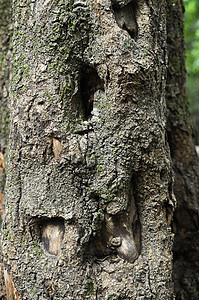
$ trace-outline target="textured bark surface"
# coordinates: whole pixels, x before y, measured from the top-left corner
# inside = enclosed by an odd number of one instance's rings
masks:
[[[10,42],[12,29],[11,18],[11,5],[10,1],[6,0],[2,0],[0,3],[0,204],[0,214],[2,214],[3,206],[2,208],[3,199],[3,195],[5,183],[5,172],[4,172],[7,153],[8,140],[9,128],[9,119],[8,104],[9,94],[10,84],[9,86],[10,67],[11,51]]]
[[[4,154],[6,153],[7,146],[8,144],[9,122],[8,102],[9,96],[9,83],[10,69],[11,49],[10,42],[12,29],[11,18],[11,5],[10,1],[6,0],[1,0],[0,7],[0,152]]]
[[[174,273],[173,275],[175,286],[176,299],[199,299],[199,204],[199,161],[197,156],[192,138],[192,129],[190,121],[190,116],[188,111],[186,95],[186,78],[184,52],[183,25],[183,15],[184,9],[181,1],[168,1],[167,30],[168,28],[168,54],[169,62],[167,80],[167,95],[168,117],[168,127],[167,125],[168,136],[175,177],[175,183],[174,190],[177,201],[177,207],[175,211],[172,225],[175,236],[173,252],[174,252]]]
[[[172,14],[167,17],[167,11],[181,8],[179,1],[171,5],[169,1],[152,1],[106,0],[85,1],[81,0],[67,1],[17,1],[13,1],[13,61],[11,87],[12,93],[10,108],[11,121],[5,219],[3,229],[4,274],[8,299],[173,299],[172,258],[173,234],[171,230],[171,222],[175,201],[173,189],[172,161],[170,155],[170,148],[174,164],[176,178],[179,173],[175,161],[175,153],[181,154],[180,142],[189,149],[188,140],[177,131],[184,133],[180,121],[174,126],[171,107],[178,98],[174,86],[185,82],[173,76],[170,59],[167,73],[167,45],[171,54],[173,38],[169,41],[169,33],[174,22]],[[191,209],[196,211],[196,195],[192,200]],[[190,127],[186,125],[187,135],[190,139]],[[174,189],[178,197],[178,179]],[[189,170],[196,182],[196,174]],[[183,62],[183,53],[178,53]],[[168,122],[167,104],[170,113]],[[176,148],[172,141],[178,141]],[[172,26],[166,28],[170,21]]]
[[[11,18],[11,5],[10,1],[6,0],[1,0],[0,3],[0,228],[1,226],[2,220],[4,213],[4,200],[5,174],[5,165],[7,154],[8,137],[9,129],[9,115],[8,110],[9,88],[10,65],[11,51],[10,42],[12,29]],[[3,267],[3,260],[1,248],[0,244],[0,299],[5,299],[5,294],[6,294],[4,282]]]
[[[166,74],[166,2],[156,3],[141,1],[131,6],[128,18],[124,17],[125,7],[130,1],[123,3],[107,1],[44,1],[36,2],[14,1],[14,9],[13,66],[11,112],[11,134],[7,192],[6,214],[3,231],[4,235],[3,245],[7,286],[13,283],[13,298],[16,293],[22,299],[104,299],[169,299],[173,295],[172,272],[172,233],[169,225],[173,204],[171,166],[168,146],[165,138],[166,122],[165,82]]]

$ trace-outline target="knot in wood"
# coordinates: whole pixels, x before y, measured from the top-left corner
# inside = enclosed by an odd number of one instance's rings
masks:
[[[122,246],[121,245],[122,241],[121,237],[113,237],[111,240],[111,246],[116,247]]]

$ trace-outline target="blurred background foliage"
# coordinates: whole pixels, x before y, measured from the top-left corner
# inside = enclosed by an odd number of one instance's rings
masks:
[[[186,54],[186,58],[187,80],[187,90],[188,98],[190,105],[190,110],[196,135],[195,139],[195,143],[199,146],[199,0],[184,0],[185,10],[185,34]]]

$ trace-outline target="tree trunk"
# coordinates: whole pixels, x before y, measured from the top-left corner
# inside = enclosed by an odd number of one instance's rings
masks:
[[[175,183],[174,190],[177,201],[177,207],[174,213],[172,226],[175,237],[173,250],[174,256],[174,262],[173,277],[175,285],[175,289],[176,299],[198,299],[199,297],[199,202],[199,161],[195,150],[195,146],[192,139],[193,133],[190,120],[190,116],[188,109],[186,94],[186,82],[185,61],[183,31],[183,4],[179,5],[179,0],[174,1],[168,1],[167,25],[168,39],[168,62],[167,85],[167,98],[168,116],[167,127],[168,137],[175,178]]]
[[[4,171],[5,167],[5,163],[7,155],[8,136],[9,130],[9,115],[8,106],[10,87],[9,83],[10,69],[11,50],[10,43],[12,29],[11,18],[11,5],[10,1],[6,0],[2,0],[0,4],[0,215],[4,214],[3,213],[3,205],[2,207],[3,199],[3,195],[5,183],[5,173]]]
[[[173,26],[174,20],[168,12],[170,1],[156,1],[102,0],[88,1],[82,0],[29,2],[16,0],[13,4],[13,16],[14,30],[13,39],[12,94],[10,108],[10,135],[5,218],[3,228],[4,273],[8,299],[173,299],[172,260],[173,234],[171,230],[171,223],[174,206],[172,158],[175,164],[175,146],[178,130],[173,131],[174,125],[167,109],[174,99],[169,102],[168,85],[179,78],[167,76],[167,54],[172,52],[166,26],[170,20]],[[182,14],[180,1],[176,1],[176,6]],[[174,163],[175,177],[180,173]],[[185,54],[179,52],[182,62]],[[178,180],[174,188],[177,194]]]
[[[11,5],[10,1],[6,0],[1,0],[0,5],[0,229],[4,213],[4,191],[6,175],[5,168],[7,153],[8,140],[9,126],[9,114],[8,110],[9,88],[10,90],[9,84],[10,68],[11,50],[10,43],[12,27],[11,20]],[[3,271],[3,259],[2,255],[1,244],[0,245],[0,299],[6,299],[6,294],[4,278]],[[0,235],[1,238],[1,232]]]

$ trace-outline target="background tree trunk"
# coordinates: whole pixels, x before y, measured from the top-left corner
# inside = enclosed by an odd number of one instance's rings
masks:
[[[184,9],[183,4],[179,4],[179,1],[168,1],[167,25],[168,39],[168,62],[167,85],[167,96],[168,118],[167,127],[168,137],[175,178],[175,183],[174,190],[177,201],[177,207],[174,214],[172,227],[175,234],[174,246],[173,250],[174,254],[174,273],[173,275],[175,286],[176,299],[195,299],[199,298],[199,229],[199,161],[195,150],[195,146],[192,138],[193,134],[187,102],[186,93],[186,82],[185,57],[183,31],[184,22],[183,21],[183,15]]]
[[[175,145],[178,135],[173,122],[171,105],[176,99],[170,91],[185,79],[179,82],[175,74],[170,75],[173,39],[168,34],[175,22],[172,13],[176,10],[182,17],[182,7],[179,1],[171,5],[169,1],[108,1],[97,0],[93,1],[39,1],[32,2],[16,0],[13,4],[14,31],[13,40],[12,95],[10,109],[11,120],[5,220],[3,227],[4,274],[8,299],[173,299],[172,260],[173,234],[170,228],[175,201],[173,191],[172,158],[174,162],[175,176],[179,174],[175,157]],[[197,214],[196,195],[191,209]],[[178,56],[183,64],[184,54],[179,51]],[[167,73],[167,46],[169,57],[169,70]],[[182,27],[179,27],[179,40],[181,44]],[[178,184],[176,180],[175,191],[178,197]],[[188,142],[191,136],[186,125]],[[198,180],[195,172],[193,184]],[[175,224],[180,224],[175,214]],[[182,89],[182,102],[185,93]],[[176,107],[177,114],[182,112]],[[167,104],[170,113],[168,119]],[[190,173],[193,174],[190,163]]]

